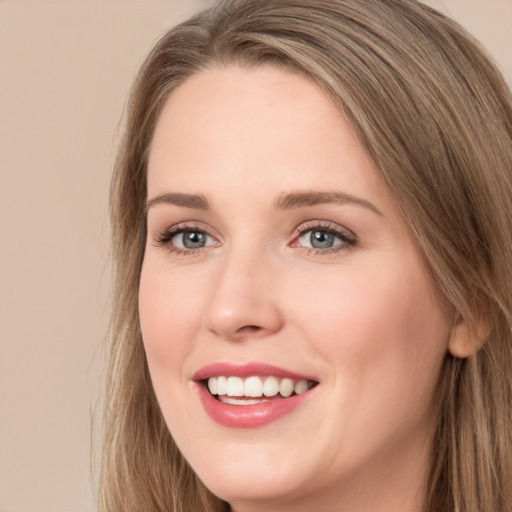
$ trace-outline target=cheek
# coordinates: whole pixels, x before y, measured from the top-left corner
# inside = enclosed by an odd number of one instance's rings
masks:
[[[420,263],[412,258],[389,264],[383,259],[373,265],[365,265],[359,272],[357,268],[348,268],[346,272],[330,275],[321,294],[310,288],[296,303],[297,315],[309,318],[309,338],[313,340],[322,358],[330,361],[336,388],[345,398],[347,407],[357,408],[362,404],[375,410],[404,406],[426,408],[430,404],[447,349],[450,330],[450,317],[447,303],[436,290]]]
[[[153,380],[155,381],[159,373],[168,374],[166,378],[173,378],[172,368],[178,368],[192,348],[191,343],[181,343],[180,340],[190,340],[198,327],[198,293],[197,288],[189,283],[180,281],[179,273],[171,278],[170,273],[161,269],[150,261],[146,261],[142,269],[139,294],[139,313],[142,336]]]
[[[184,393],[190,386],[186,363],[194,349],[193,339],[200,323],[198,319],[198,291],[196,286],[190,285],[190,281],[180,278],[180,273],[173,274],[166,268],[148,258],[142,270],[139,293],[139,313],[142,336],[153,387],[164,418],[170,430],[176,438],[184,440],[182,444],[186,448],[189,437],[188,427],[195,422],[190,404],[188,393]]]
[[[329,334],[325,339],[326,347],[334,352],[339,344],[336,340],[343,340],[344,349],[360,353],[362,349],[369,349],[374,355],[399,346],[407,352],[421,349],[421,340],[430,339],[434,345],[442,332],[447,335],[449,329],[449,322],[447,316],[448,305],[436,290],[429,278],[418,265],[402,261],[400,265],[384,265],[382,263],[373,267],[368,264],[360,269],[348,268],[341,272],[336,270],[322,280],[309,278],[299,286],[302,293],[293,300],[301,312],[300,317],[309,318],[312,329],[328,330]]]

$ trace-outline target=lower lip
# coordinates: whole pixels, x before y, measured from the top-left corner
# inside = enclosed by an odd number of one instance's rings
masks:
[[[308,399],[312,390],[288,398],[270,399],[269,401],[250,405],[235,405],[223,403],[212,396],[203,384],[198,383],[200,398],[204,408],[208,415],[216,422],[221,425],[232,428],[254,428],[263,426],[275,421],[299,407],[304,401]]]

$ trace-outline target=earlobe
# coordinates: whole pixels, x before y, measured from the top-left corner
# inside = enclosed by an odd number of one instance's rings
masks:
[[[477,353],[487,340],[490,329],[488,322],[480,321],[479,325],[471,327],[461,314],[457,312],[452,328],[448,348],[451,355],[457,358],[464,359]]]

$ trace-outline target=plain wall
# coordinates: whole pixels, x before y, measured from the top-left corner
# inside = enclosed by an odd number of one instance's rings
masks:
[[[66,0],[56,1],[0,0],[0,512],[93,512],[94,508],[94,481],[90,476],[91,442],[98,432],[90,420],[99,403],[106,354],[102,346],[108,322],[109,256],[107,200],[111,169],[119,134],[119,122],[135,70],[160,33],[205,3],[200,1],[105,0]],[[475,34],[494,55],[512,84],[512,0],[434,0],[428,2],[453,15]]]

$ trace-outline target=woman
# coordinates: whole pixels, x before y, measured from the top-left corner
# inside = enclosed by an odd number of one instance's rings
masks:
[[[302,511],[511,511],[512,499],[512,99],[504,81],[479,46],[458,25],[414,0],[378,0],[226,0],[168,32],[148,57],[132,91],[126,134],[113,181],[112,210],[117,274],[101,490],[102,511]]]

